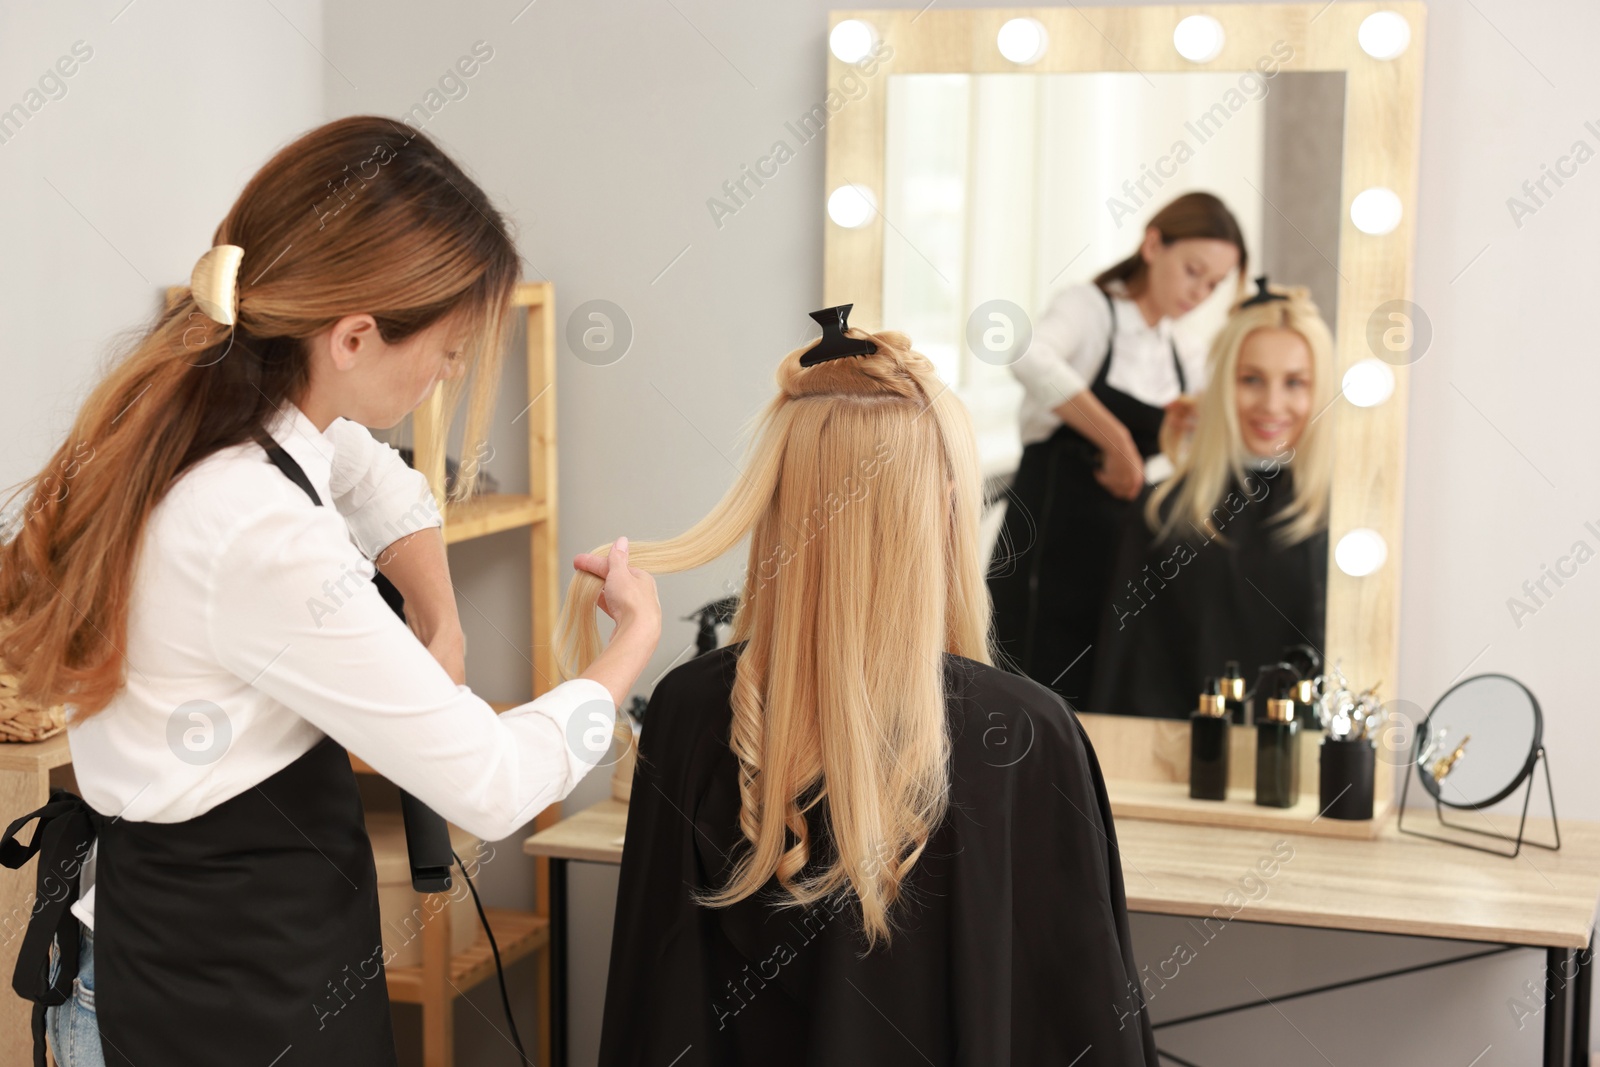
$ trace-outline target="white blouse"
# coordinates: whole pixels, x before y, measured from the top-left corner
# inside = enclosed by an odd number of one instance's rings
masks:
[[[327,735],[449,820],[485,840],[502,839],[568,794],[597,760],[568,737],[591,721],[610,723],[616,709],[608,689],[594,680],[575,679],[500,715],[465,685],[456,685],[373,585],[374,561],[394,540],[442,521],[424,477],[358,424],[337,418],[323,434],[294,404],[284,404],[268,431],[300,464],[324,505],[320,508],[251,441],[218,451],[183,474],[151,513],[135,577],[127,637],[127,684],[104,710],[77,723],[68,707],[68,739],[80,794],[100,813],[138,821],[177,822],[198,816],[282,770]],[[93,928],[92,855],[73,912]]]
[[[1010,366],[1025,390],[1019,418],[1022,445],[1048,439],[1062,423],[1052,410],[1091,385],[1100,370],[1113,334],[1113,320],[1104,295],[1092,282],[1066,287],[1057,292],[1033,326],[1032,340],[1026,352]],[[1113,289],[1115,358],[1107,377],[1107,384],[1145,403],[1162,407],[1178,397],[1181,391],[1172,360],[1173,322],[1165,317],[1149,326],[1135,302]],[[1206,373],[1206,349],[1177,334],[1177,350],[1190,394],[1202,390]]]

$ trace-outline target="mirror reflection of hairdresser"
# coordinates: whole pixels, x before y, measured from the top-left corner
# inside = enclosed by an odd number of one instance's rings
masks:
[[[351,117],[321,126],[282,149],[253,177],[215,233],[215,243],[244,249],[237,273],[207,268],[91,392],[0,558],[1,653],[28,696],[67,703],[70,747],[82,795],[39,812],[40,863],[65,871],[89,832],[96,836],[91,889],[38,911],[23,946],[25,973],[62,975],[71,1000],[37,1014],[63,1067],[104,1063],[142,1067],[392,1065],[397,1061],[384,976],[374,862],[347,750],[454,823],[485,839],[501,839],[567,794],[596,760],[566,740],[572,716],[613,712],[643,668],[660,632],[653,580],[639,570],[587,561],[605,580],[605,609],[619,621],[610,644],[584,674],[501,716],[464,684],[464,644],[435,507],[424,479],[363,427],[393,427],[443,381],[448,411],[474,369],[466,448],[476,455],[492,410],[501,330],[520,262],[500,211],[430,139],[384,117]],[[372,582],[375,566],[405,597],[404,623]],[[260,439],[281,448],[302,480],[271,462]],[[456,494],[469,494],[477,471],[463,463]],[[337,1012],[321,1011],[332,987],[347,991]]]
[[[1333,414],[1328,411],[1337,394],[1331,333],[1305,288],[1275,289],[1261,280],[1261,290],[1232,312],[1210,348],[1209,385],[1194,409],[1192,433],[1175,419],[1164,434],[1163,451],[1173,459],[1174,475],[1150,489],[1128,517],[1112,572],[1109,603],[1102,618],[1095,686],[1087,710],[1184,718],[1194,711],[1205,678],[1221,675],[1227,660],[1238,660],[1248,678],[1261,666],[1279,661],[1286,646],[1303,643],[1323,649]]]
[[[744,585],[730,644],[676,667],[657,683],[645,714],[621,863],[599,1067],[760,1065],[767,1067],[1050,1064],[1083,1067],[1158,1067],[1131,943],[1115,826],[1095,753],[1075,715],[1049,689],[993,665],[977,528],[981,485],[971,422],[964,406],[902,333],[848,331],[867,351],[804,365],[809,348],[785,356],[748,465],[709,515],[676,539],[634,545],[636,563],[654,573],[700,567],[749,539]],[[595,581],[580,573],[569,588],[561,638],[576,668],[593,648]]]
[[[1107,590],[1108,568],[1126,513],[1145,482],[1144,461],[1157,453],[1165,406],[1203,385],[1205,349],[1187,346],[1175,337],[1171,322],[1199,305],[1234,268],[1244,276],[1248,253],[1233,213],[1214,195],[1195,191],[1177,198],[1151,217],[1139,250],[1086,283],[1063,288],[1034,325],[1031,346],[1010,368],[1025,389],[1020,416],[1023,449],[990,570],[998,651],[1021,671],[1071,700],[1086,701],[1092,689],[1098,621]]]

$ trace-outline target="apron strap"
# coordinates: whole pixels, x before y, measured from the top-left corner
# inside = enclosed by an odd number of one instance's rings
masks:
[[[1117,330],[1115,309],[1112,296],[1108,290],[1099,288],[1106,301],[1110,320],[1107,347],[1099,370],[1094,381],[1091,385],[1091,389],[1103,385],[1107,382],[1114,352],[1114,343]]]
[[[303,470],[283,448],[270,438],[262,428],[256,427],[252,435],[266,452],[270,461],[306,493],[316,506],[322,506],[322,502]]]
[[[70,908],[79,898],[79,875],[95,833],[95,813],[81,797],[62,788],[52,788],[47,804],[13,821],[0,839],[0,864],[15,871],[40,854],[33,911],[17,959],[11,986],[20,997],[33,1002],[34,1067],[46,1067],[45,1008],[63,1004],[70,996],[78,973],[80,922]],[[17,839],[24,826],[37,818],[39,824],[27,845]],[[50,978],[52,941],[57,943],[59,966],[53,982]]]

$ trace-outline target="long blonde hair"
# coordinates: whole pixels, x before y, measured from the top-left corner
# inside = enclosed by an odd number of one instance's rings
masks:
[[[710,513],[683,534],[664,541],[630,541],[631,564],[652,572],[676,572],[708,564],[750,534],[746,579],[733,624],[732,641],[748,641],[736,664],[729,745],[739,764],[740,828],[747,842],[725,887],[702,895],[704,905],[725,906],[751,896],[776,875],[787,905],[807,905],[847,886],[859,902],[868,946],[890,936],[889,909],[946,809],[949,781],[943,652],[987,663],[990,607],[977,545],[981,482],[970,416],[902,333],[850,331],[850,337],[871,337],[879,352],[800,367],[804,347],[790,352],[777,368],[778,394],[761,414],[748,466]],[[602,582],[581,572],[571,582],[558,628],[558,654],[567,677],[578,674],[599,652],[595,609]],[[832,848],[814,850],[804,814],[823,799]],[[814,857],[822,868],[802,874]]]
[[[1208,357],[1208,384],[1197,402],[1194,438],[1185,450],[1166,438],[1161,444],[1174,465],[1174,474],[1151,491],[1144,517],[1161,542],[1171,539],[1186,522],[1215,535],[1220,528],[1213,518],[1231,484],[1246,484],[1246,450],[1239,424],[1235,397],[1238,360],[1246,339],[1256,330],[1274,328],[1290,329],[1305,340],[1312,359],[1312,414],[1284,463],[1292,460],[1293,498],[1277,516],[1276,536],[1281,544],[1295,544],[1315,534],[1327,525],[1331,479],[1332,419],[1322,417],[1335,397],[1332,335],[1305,288],[1271,288],[1287,298],[1235,308],[1213,342]],[[1170,496],[1173,504],[1164,519],[1161,510]]]
[[[17,676],[21,697],[44,706],[71,701],[79,721],[103,709],[123,686],[130,600],[147,519],[175,481],[203,458],[253,437],[285,399],[298,399],[310,380],[307,340],[348,314],[371,312],[386,343],[395,344],[453,315],[469,325],[465,362],[472,371],[463,468],[451,499],[471,495],[494,404],[505,318],[517,280],[520,261],[505,219],[476,184],[428,136],[382,116],[351,116],[320,126],[282,148],[252,177],[212,235],[212,243],[242,245],[236,325],[222,326],[204,316],[188,288],[125,342],[122,354],[90,392],[65,439],[43,469],[17,486],[8,501],[29,493],[17,535],[0,546],[0,661]],[[469,380],[464,374],[442,383],[444,436]]]

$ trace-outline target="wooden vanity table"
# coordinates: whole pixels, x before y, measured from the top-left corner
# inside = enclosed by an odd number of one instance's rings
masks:
[[[1499,858],[1399,833],[1390,818],[1374,837],[1365,839],[1123,818],[1116,823],[1128,907],[1131,912],[1485,943],[1485,955],[1513,948],[1544,948],[1554,995],[1543,1007],[1545,1067],[1587,1067],[1593,927],[1600,895],[1600,823],[1562,821],[1560,851]],[[551,860],[552,1063],[566,1064],[567,863],[574,861],[619,865],[628,807],[607,799],[525,840],[524,851]],[[1237,892],[1241,877],[1276,859],[1269,891],[1253,902]],[[1325,990],[1315,988],[1273,996],[1274,1004]],[[1205,1013],[1208,1018],[1263,1005],[1256,1002]],[[1548,823],[1530,822],[1531,835],[1548,835]],[[1515,820],[1494,820],[1495,827],[1515,833]],[[1196,1020],[1191,1017],[1157,1024],[1158,1037],[1163,1026]],[[1367,982],[1417,969],[1362,978]]]

